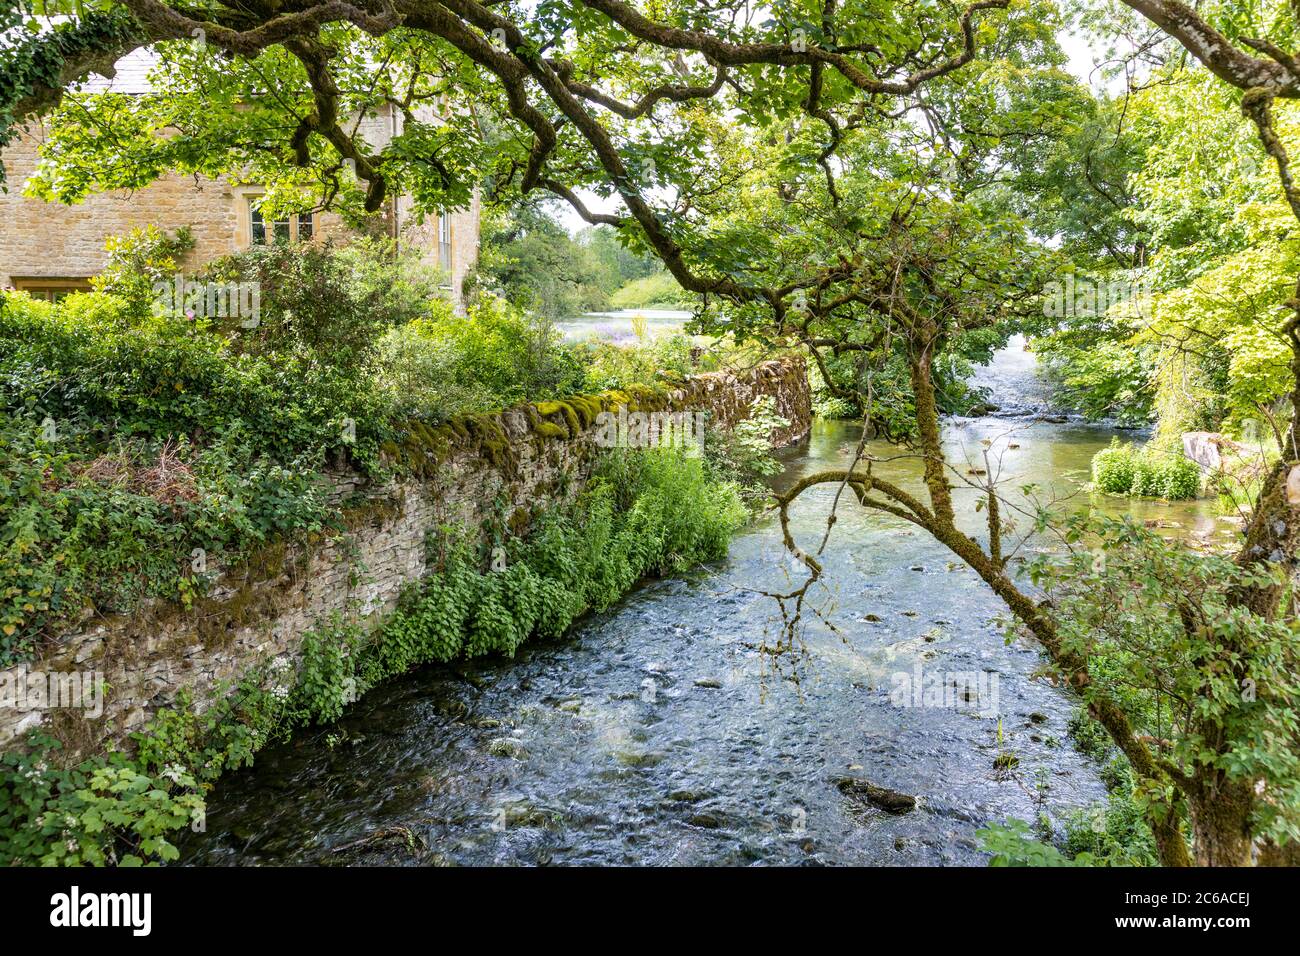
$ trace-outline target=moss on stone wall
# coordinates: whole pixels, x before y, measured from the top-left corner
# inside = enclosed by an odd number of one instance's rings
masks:
[[[630,386],[624,389],[524,404],[504,411],[463,415],[436,426],[415,419],[403,425],[401,439],[387,441],[380,447],[386,461],[399,475],[430,478],[456,454],[478,455],[512,476],[518,467],[518,453],[506,421],[508,415],[521,413],[531,433],[545,441],[571,440],[593,426],[601,412],[615,412],[622,407],[629,412],[666,410],[672,403],[667,391],[647,386]]]
[[[120,742],[146,716],[173,699],[178,687],[191,689],[197,700],[210,700],[212,682],[239,677],[255,662],[269,655],[296,655],[304,616],[344,606],[352,597],[354,584],[345,569],[353,564],[340,532],[373,545],[360,560],[367,576],[365,600],[370,608],[392,600],[404,581],[421,567],[421,546],[411,540],[433,522],[472,524],[492,500],[499,500],[501,522],[515,537],[527,533],[544,503],[562,500],[581,487],[595,455],[595,442],[572,440],[595,426],[599,414],[693,408],[710,412],[714,421],[727,426],[744,417],[755,394],[773,395],[792,422],[788,435],[772,437],[784,444],[807,430],[810,403],[802,367],[799,362],[758,367],[733,377],[724,373],[694,377],[673,390],[636,387],[519,406],[442,423],[412,422],[384,451],[397,476],[416,479],[344,498],[344,491],[366,487],[367,480],[351,473],[333,476],[341,505],[333,527],[295,541],[270,543],[221,576],[211,593],[194,595],[190,603],[156,601],[131,616],[94,617],[43,656],[43,670],[71,671],[94,667],[106,673],[109,717],[103,729]],[[12,728],[24,714],[0,714],[0,732]],[[68,740],[80,750],[85,740]]]

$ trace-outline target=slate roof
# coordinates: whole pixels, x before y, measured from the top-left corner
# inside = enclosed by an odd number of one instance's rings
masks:
[[[83,82],[72,88],[92,93],[112,92],[126,94],[144,94],[153,91],[148,76],[160,59],[155,50],[142,48],[132,52],[117,62],[115,66],[116,74],[112,79],[96,74],[89,74]],[[15,39],[25,38],[28,32],[22,27],[0,33],[0,51]],[[43,32],[69,20],[67,15],[36,18]]]
[[[140,48],[130,53],[115,64],[116,74],[111,80],[97,74],[91,74],[76,88],[84,92],[97,93],[111,92],[125,94],[144,94],[152,91],[152,87],[147,76],[159,61],[159,55],[151,48]]]

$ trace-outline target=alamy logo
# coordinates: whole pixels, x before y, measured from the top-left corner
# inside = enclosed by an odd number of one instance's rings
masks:
[[[250,329],[257,328],[260,323],[260,283],[253,281],[231,281],[223,282],[186,280],[183,275],[177,274],[172,281],[160,280],[153,284],[156,301],[155,307],[161,314],[185,315],[191,318],[241,318],[241,328]]]
[[[601,412],[596,418],[595,442],[601,448],[684,448],[689,456],[697,457],[703,453],[707,416],[706,412],[628,412],[627,407],[620,405],[617,412]]]
[[[136,937],[149,936],[151,929],[151,893],[81,893],[78,886],[73,885],[69,893],[58,893],[51,897],[50,925],[54,927],[130,927]]]
[[[104,680],[102,672],[96,671],[59,672],[29,671],[24,664],[0,672],[0,708],[8,707],[23,710],[41,710],[57,708],[75,708],[87,710],[86,716],[93,719],[102,715],[104,702]]]
[[[999,674],[990,671],[924,672],[919,662],[911,672],[903,671],[893,674],[890,700],[895,706],[909,708],[935,708],[977,712],[981,716],[990,718],[999,714]]]
[[[1104,281],[1096,281],[1084,276],[1077,277],[1068,272],[1062,281],[1050,281],[1044,288],[1043,307],[1045,315],[1052,318],[1091,317],[1104,315],[1113,307],[1123,304],[1129,306],[1140,319],[1150,319],[1151,295],[1145,279],[1140,276],[1132,277],[1124,275]]]

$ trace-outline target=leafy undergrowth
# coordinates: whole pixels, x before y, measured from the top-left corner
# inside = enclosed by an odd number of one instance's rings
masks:
[[[1225,792],[1234,786],[1248,786],[1259,798],[1250,821],[1255,833],[1282,846],[1300,839],[1300,756],[1294,746],[1300,689],[1293,658],[1299,629],[1293,617],[1258,614],[1233,602],[1242,590],[1289,586],[1288,567],[1281,561],[1240,565],[1230,556],[1196,553],[1132,521],[1078,513],[1058,524],[1071,550],[1067,555],[1042,553],[1025,566],[1031,581],[1043,590],[1064,649],[1088,659],[1088,681],[1079,693],[1085,709],[1102,694],[1121,703],[1138,739],[1158,747],[1161,761],[1187,775],[1198,765],[1212,765]],[[1080,865],[1154,865],[1157,861],[1153,828],[1175,816],[1187,834],[1192,805],[1186,792],[1158,777],[1139,777],[1098,722],[1082,710],[1070,727],[1077,746],[1101,764],[1100,773],[1110,795],[1106,806],[1074,814],[1052,845],[1030,836],[1024,826],[992,827],[980,834],[996,865],[1074,862]]]
[[[513,404],[621,387],[651,386],[664,370],[677,377],[700,368],[685,340],[626,348],[564,344],[553,330],[497,298],[482,298],[460,316],[437,293],[437,279],[383,249],[266,246],[213,264],[203,281],[254,284],[261,294],[256,323],[230,317],[159,308],[156,289],[170,281],[186,242],[149,231],[111,244],[111,260],[95,291],[48,303],[17,292],[0,295],[0,667],[30,659],[90,614],[129,613],[148,597],[190,602],[207,590],[218,572],[273,542],[322,531],[331,521],[325,467],[344,464],[380,481],[411,466],[388,452],[437,427],[448,429]],[[494,453],[492,434],[479,442]]]
[[[0,757],[0,861],[10,864],[138,864],[176,859],[175,834],[187,826],[202,826],[205,794],[226,769],[250,764],[258,749],[300,727],[336,721],[348,703],[382,680],[423,664],[500,653],[512,655],[526,639],[561,636],[583,612],[609,606],[646,575],[680,572],[725,555],[730,537],[749,517],[738,485],[718,478],[706,461],[676,449],[610,452],[585,490],[566,506],[539,517],[536,533],[526,540],[512,539],[481,556],[461,537],[449,534],[430,543],[438,559],[435,572],[407,591],[394,614],[378,629],[367,633],[357,621],[334,615],[306,636],[296,671],[270,669],[249,676],[223,700],[199,713],[184,696],[135,737],[135,754],[114,751],[71,767],[61,764],[58,744],[47,736],[32,735],[29,754]]]
[[[514,540],[495,554],[491,570],[481,574],[462,543],[446,540],[439,545],[441,571],[407,592],[387,627],[377,653],[361,661],[364,685],[424,662],[499,652],[511,654],[530,636],[555,637],[564,633],[575,618],[591,609],[603,609],[621,597],[638,580],[647,575],[676,573],[724,555],[731,536],[748,518],[738,485],[712,477],[705,461],[671,449],[648,452],[611,451],[575,505],[544,516],[536,533],[525,541]]]

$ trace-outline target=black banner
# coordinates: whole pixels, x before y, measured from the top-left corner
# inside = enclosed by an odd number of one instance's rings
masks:
[[[362,942],[391,934],[417,932],[434,919],[465,928],[474,927],[495,945],[514,935],[534,943],[561,932],[650,938],[689,926],[696,943],[715,935],[731,945],[750,935],[766,936],[773,918],[795,920],[810,933],[878,930],[904,934],[919,945],[947,946],[957,939],[972,946],[1032,931],[1073,940],[1130,936],[1185,939],[1190,933],[1227,942],[1233,935],[1264,928],[1278,932],[1293,921],[1282,913],[1294,896],[1294,874],[1285,870],[954,869],[538,870],[428,869],[201,869],[175,867],[139,870],[0,870],[4,936],[13,949],[30,937],[104,939],[132,948],[181,943]]]

